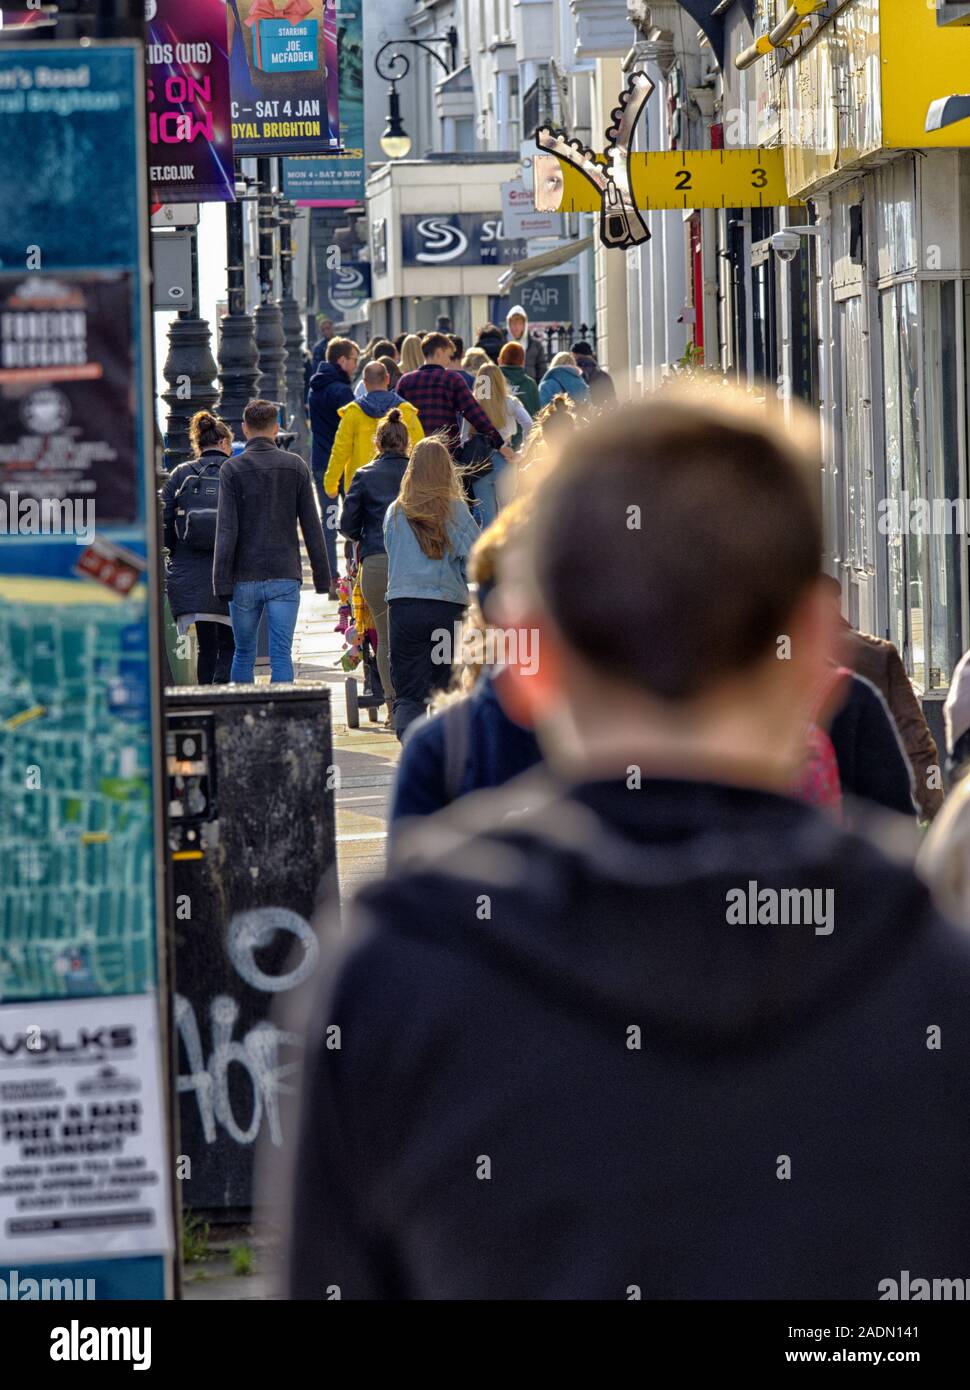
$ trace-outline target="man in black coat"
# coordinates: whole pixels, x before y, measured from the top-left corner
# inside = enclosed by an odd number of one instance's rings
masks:
[[[269,401],[251,400],[243,413],[243,429],[248,444],[241,454],[227,459],[221,468],[212,581],[215,594],[228,599],[235,644],[230,678],[233,683],[253,682],[257,634],[263,611],[267,612],[271,682],[293,681],[292,642],[299,609],[302,573],[298,528],[302,533],[318,594],[328,592],[331,574],[308,466],[300,456],[277,447],[275,440],[279,426],[277,406]]]
[[[331,579],[330,598],[336,598],[337,558],[336,536],[338,501],[327,497],[324,480],[334,440],[340,424],[340,409],[353,401],[353,379],[359,359],[359,345],[349,338],[332,338],[326,348],[326,360],[316,371],[310,381],[307,400],[312,436],[311,469],[320,504]]]
[[[590,489],[590,432],[576,431],[537,491],[532,529],[500,597],[509,627],[539,641],[538,669],[506,668],[553,768],[467,798],[403,834],[385,878],[361,890],[346,914],[344,955],[321,983],[306,1057],[289,1252],[290,1290],[296,1297],[385,1299],[861,1299],[896,1297],[910,1278],[962,1278],[970,1237],[966,1176],[970,1163],[970,944],[941,918],[910,869],[789,794],[805,756],[806,730],[835,645],[833,608],[819,579],[821,531],[815,497],[818,453],[750,407],[671,397],[625,408],[595,427],[596,488]]]

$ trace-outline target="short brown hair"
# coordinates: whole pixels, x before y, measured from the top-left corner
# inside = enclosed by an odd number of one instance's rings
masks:
[[[453,345],[450,339],[446,334],[439,332],[432,332],[425,335],[421,340],[421,349],[424,357],[429,358],[441,349],[446,349],[452,353]]]
[[[498,360],[500,366],[521,367],[525,365],[525,351],[520,343],[510,341],[503,345],[500,351]]]
[[[359,353],[359,346],[355,341],[345,337],[338,337],[330,340],[326,350],[326,361],[331,364],[335,364],[339,358]]]
[[[693,698],[762,660],[774,646],[805,590],[820,573],[821,526],[814,490],[820,467],[817,438],[805,445],[797,423],[788,434],[748,401],[746,410],[687,393],[663,394],[597,423],[594,437],[588,428],[577,430],[563,443],[559,459],[537,493],[535,523],[530,529],[531,565],[541,601],[567,645],[590,663],[659,698],[674,701]],[[609,621],[603,621],[603,595],[608,595]],[[591,487],[590,452],[595,451],[595,478]]]
[[[262,399],[253,399],[246,405],[243,415],[243,422],[252,430],[265,432],[271,424],[279,426],[279,407],[272,402]]]

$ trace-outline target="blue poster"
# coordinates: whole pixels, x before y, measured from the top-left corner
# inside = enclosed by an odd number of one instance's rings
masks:
[[[144,124],[144,49],[137,43],[0,46],[0,180],[11,195],[0,200],[0,725],[0,1106],[18,1099],[20,1122],[0,1130],[0,1170],[24,1162],[24,1145],[32,1146],[36,1192],[0,1190],[0,1269],[27,1282],[37,1262],[119,1260],[102,1273],[104,1288],[121,1288],[128,1255],[138,1259],[139,1289],[162,1291],[171,1236],[167,1207],[169,1174],[157,996],[161,891],[160,685],[157,650],[158,568],[149,350],[147,157]],[[145,1173],[151,1200],[118,1199],[114,1162]],[[132,1120],[124,1135],[113,1131],[124,1091]]]
[[[284,161],[284,195],[303,206],[341,207],[357,205],[363,201],[366,175],[364,152],[363,43],[362,0],[342,1],[337,16],[337,43],[341,153],[317,158],[289,158]]]
[[[524,258],[527,249],[525,239],[503,240],[501,214],[452,213],[448,214],[407,214],[400,217],[402,266],[465,266],[502,264]]]

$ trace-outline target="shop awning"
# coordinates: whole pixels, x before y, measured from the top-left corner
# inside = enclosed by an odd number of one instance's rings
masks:
[[[594,239],[591,235],[580,239],[567,242],[548,251],[526,258],[511,265],[499,276],[498,285],[501,292],[505,294],[530,278],[562,264],[594,245]]]

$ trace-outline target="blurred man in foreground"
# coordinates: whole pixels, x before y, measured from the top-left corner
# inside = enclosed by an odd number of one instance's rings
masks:
[[[804,755],[807,723],[834,646],[832,603],[819,581],[820,529],[811,482],[818,458],[755,417],[697,400],[656,399],[595,426],[596,487],[589,488],[590,432],[576,431],[543,483],[506,612],[540,638],[538,670],[514,678],[557,775],[530,772],[498,791],[475,794],[403,837],[386,878],[361,892],[348,912],[351,946],[323,994],[307,1056],[290,1249],[290,1290],[296,1297],[393,1298],[588,1298],[879,1299],[899,1288],[902,1270],[929,1278],[962,1275],[970,1234],[965,1188],[970,1156],[970,947],[939,918],[911,871],[788,794]]]

